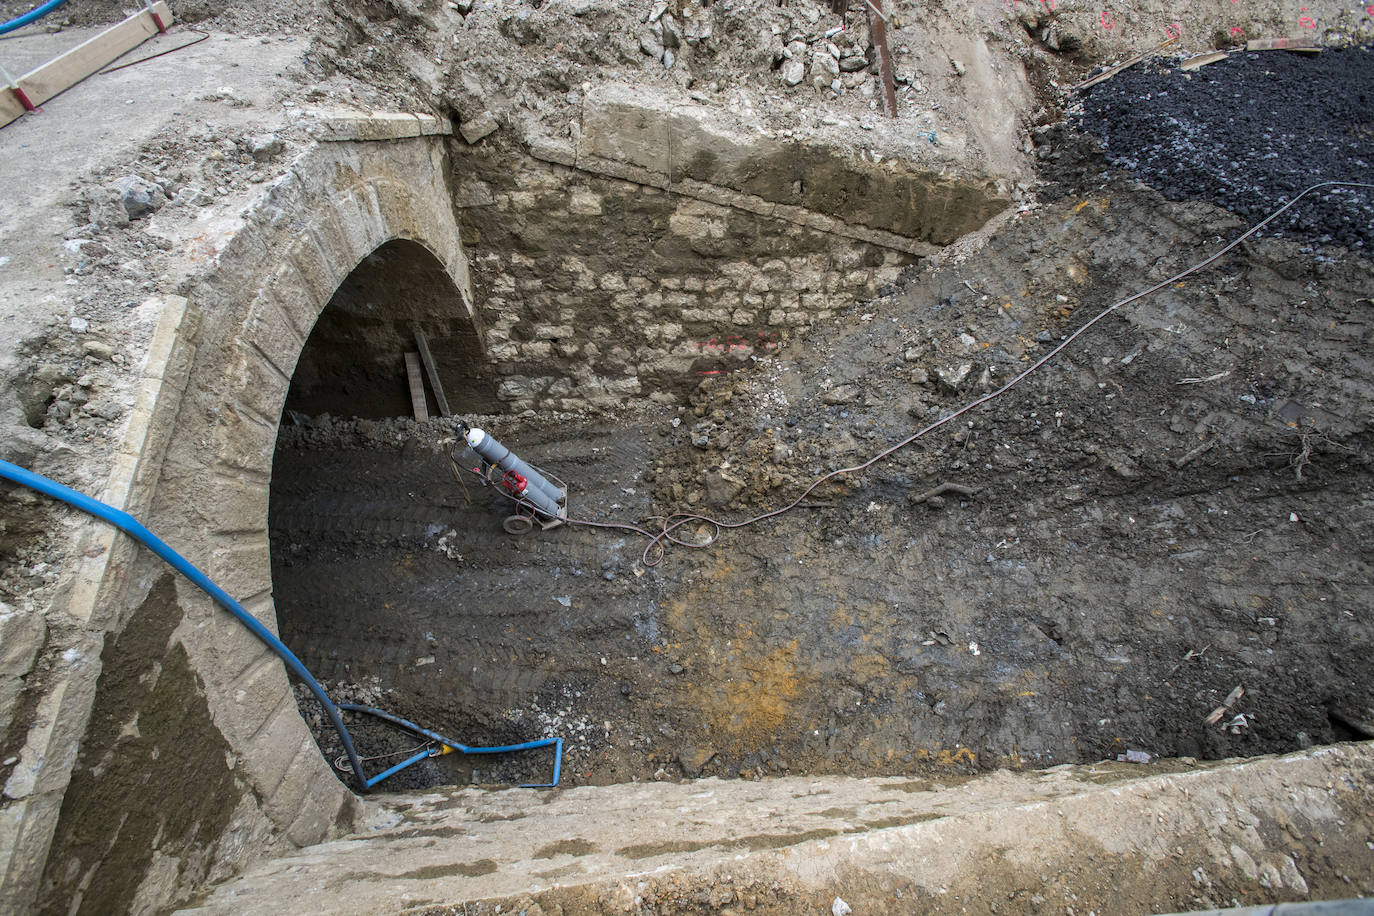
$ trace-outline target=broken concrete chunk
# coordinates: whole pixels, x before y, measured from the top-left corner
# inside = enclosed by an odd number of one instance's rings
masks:
[[[670,14],[666,14],[661,17],[659,24],[661,28],[663,45],[667,49],[675,49],[681,47],[681,31],[673,16]]]
[[[694,46],[710,40],[713,34],[712,20],[705,18],[690,19],[686,26],[684,38],[687,44]]]
[[[281,138],[275,133],[267,133],[244,138],[242,142],[243,149],[256,161],[262,162],[270,159],[284,151],[285,145]]]
[[[663,43],[661,30],[654,28],[646,28],[641,31],[639,38],[639,45],[642,52],[655,59],[661,59],[665,49]]]
[[[130,220],[137,219],[148,215],[160,209],[166,202],[166,196],[161,187],[140,177],[129,175],[116,180],[110,186],[120,197],[120,201]]]
[[[678,754],[678,761],[684,774],[690,778],[695,778],[716,755],[715,749],[710,748],[687,747]]]
[[[469,144],[474,144],[497,130],[499,125],[494,116],[489,112],[484,111],[476,116],[463,122],[459,129],[464,140]]]
[[[935,369],[935,374],[940,384],[952,392],[957,392],[963,385],[972,371],[973,365],[970,361],[955,366],[939,367]]]
[[[111,345],[102,341],[94,340],[83,341],[82,348],[85,354],[99,360],[109,360],[113,355],[113,349]]]
[[[848,384],[834,387],[824,392],[821,397],[822,402],[828,405],[838,405],[851,403],[857,399],[859,391],[856,385]]]
[[[810,81],[814,87],[821,89],[829,86],[839,75],[839,62],[826,51],[813,51],[811,55],[810,74]]]
[[[743,488],[742,482],[729,476],[719,470],[705,474],[705,481],[708,501],[714,506],[726,506],[736,498]]]
[[[785,84],[789,86],[799,85],[805,77],[806,67],[804,58],[805,44],[798,42],[786,47],[783,52],[784,60],[780,69],[781,76]]]

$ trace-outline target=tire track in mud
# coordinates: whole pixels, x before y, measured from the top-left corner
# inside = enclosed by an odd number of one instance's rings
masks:
[[[555,692],[570,679],[568,646],[622,640],[632,631],[635,611],[602,599],[606,591],[618,591],[602,539],[566,528],[514,538],[499,527],[509,504],[471,478],[467,481],[468,505],[443,452],[394,445],[360,450],[281,449],[275,459],[271,523],[276,604],[283,636],[319,677],[345,682],[376,675],[392,690],[405,715],[448,724],[451,729],[486,729],[500,741],[517,738],[504,716],[543,693]],[[559,475],[576,479],[572,507],[589,488],[612,489],[624,504],[632,500],[600,454],[614,447],[621,468],[644,451],[634,434],[593,435],[556,454]],[[540,464],[558,450],[557,439],[529,436],[521,439],[521,453]]]

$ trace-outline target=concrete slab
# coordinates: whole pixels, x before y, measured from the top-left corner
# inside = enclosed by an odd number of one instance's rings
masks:
[[[217,888],[202,905],[183,911],[201,914],[264,914],[296,909],[332,914],[415,912],[469,904],[531,912],[691,912],[757,909],[763,912],[823,912],[838,897],[860,913],[1021,911],[1068,907],[1081,912],[1147,912],[1241,899],[1252,903],[1369,892],[1374,879],[1374,851],[1368,845],[1374,745],[1362,744],[1193,768],[1172,761],[1166,768],[1105,764],[1020,773],[1002,772],[948,785],[900,779],[789,778],[757,782],[709,780],[550,791],[473,789],[381,799],[395,814],[391,826],[305,849],[262,866]]]

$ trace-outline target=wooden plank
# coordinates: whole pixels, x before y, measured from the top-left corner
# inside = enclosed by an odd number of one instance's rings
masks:
[[[451,415],[444,391],[424,333],[418,325],[413,328],[420,356],[422,360],[432,388],[440,412],[440,416],[447,417]]]
[[[1180,69],[1184,71],[1191,71],[1212,63],[1227,59],[1228,55],[1225,51],[1214,51],[1190,58],[1180,64]]]
[[[414,416],[416,422],[426,422],[429,418],[419,356],[412,352],[405,352],[405,358],[408,381]]]
[[[26,110],[9,88],[0,88],[0,128],[24,114]]]
[[[33,105],[39,106],[90,76],[159,32],[151,11],[144,9],[26,74],[17,81]],[[8,88],[0,96],[0,126],[7,124],[25,111],[24,107]],[[153,7],[165,26],[172,24],[172,12],[165,2],[159,0]]]
[[[1100,74],[1082,82],[1074,87],[1075,91],[1080,91],[1109,79],[1149,57],[1162,52],[1174,43],[1178,39],[1170,37],[1155,48],[1137,55],[1112,67]]]
[[[1282,50],[1299,51],[1319,53],[1322,49],[1314,40],[1303,37],[1291,37],[1289,38],[1261,39],[1248,40],[1246,44],[1246,51]]]

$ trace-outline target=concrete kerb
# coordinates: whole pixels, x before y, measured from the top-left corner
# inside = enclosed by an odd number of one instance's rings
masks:
[[[429,136],[452,136],[453,130],[452,123],[431,115],[400,112],[375,112],[310,110],[305,114],[310,123],[307,129],[313,139],[322,142],[349,142],[390,141]]]
[[[1215,887],[1253,899],[1297,899],[1340,886],[1340,873],[1367,874],[1374,857],[1366,844],[1374,745],[1367,743],[1187,768],[1174,761],[1151,767],[1112,763],[1020,772],[1000,771],[951,784],[895,778],[789,777],[759,781],[712,779],[569,789],[543,795],[510,790],[457,789],[392,799],[402,819],[382,829],[291,853],[217,889],[194,913],[269,913],[306,905],[317,913],[383,912],[410,898],[434,906],[481,902],[485,909],[601,912],[698,912],[700,889],[756,895],[762,913],[822,912],[840,895],[860,913],[956,912],[985,909],[987,902],[1031,912],[1031,894],[1063,898],[1076,909],[1121,912],[1122,901],[1161,909]]]
[[[72,661],[56,666],[27,735],[20,762],[4,790],[9,801],[0,820],[0,874],[8,894],[0,912],[23,912],[34,900],[60,808],[88,721],[101,668],[100,655],[105,633],[119,628],[118,604],[108,598],[129,588],[131,567],[138,548],[108,523],[90,521],[83,526],[79,566],[56,611],[75,626],[75,641],[61,649]],[[183,297],[165,296],[144,303],[160,315],[143,366],[137,394],[100,500],[138,516],[145,514],[152,497],[148,484],[167,444],[167,420],[183,393],[194,349],[190,344],[197,318]]]

